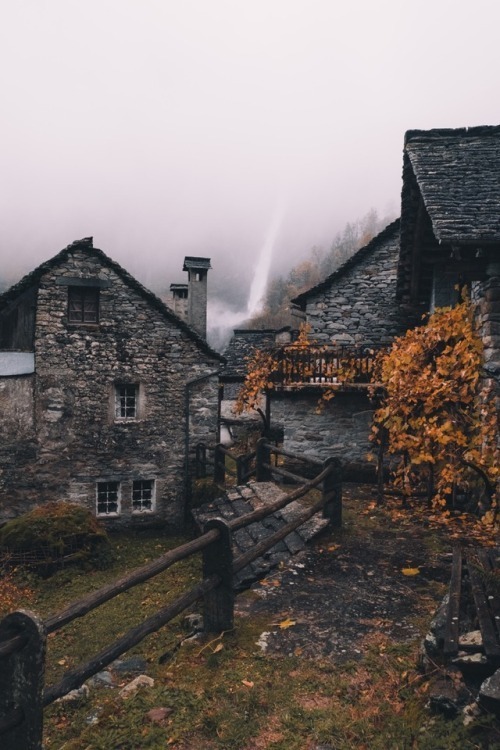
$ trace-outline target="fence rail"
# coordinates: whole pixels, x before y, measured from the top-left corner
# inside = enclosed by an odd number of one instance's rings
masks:
[[[275,545],[295,529],[321,510],[333,525],[340,525],[342,517],[340,461],[329,458],[326,462],[308,461],[321,469],[318,475],[287,495],[242,517],[227,522],[220,519],[212,519],[206,523],[201,536],[166,553],[150,563],[80,599],[42,622],[33,612],[17,611],[7,616],[0,623],[0,744],[3,750],[42,750],[43,708],[82,684],[150,634],[158,630],[200,599],[204,599],[204,629],[208,632],[220,632],[233,627],[234,601],[233,575]],[[203,554],[203,577],[200,582],[118,639],[84,664],[67,673],[61,681],[43,691],[46,640],[47,636],[125,591],[150,579],[177,562],[199,552]],[[283,527],[247,552],[233,560],[232,547],[232,533],[266,517],[306,494],[316,486],[322,489],[321,499]],[[270,460],[271,453],[291,456],[264,441],[260,441],[255,455],[257,476],[276,471]],[[219,452],[221,456],[232,455],[225,449]]]

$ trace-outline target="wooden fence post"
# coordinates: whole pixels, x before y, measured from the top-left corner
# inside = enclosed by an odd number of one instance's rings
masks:
[[[264,465],[266,464],[270,465],[270,447],[265,437],[258,440],[256,447],[256,482],[262,482],[269,481],[272,479],[271,470]]]
[[[42,621],[33,613],[21,610],[10,614],[0,622],[0,747],[4,750],[42,750],[43,717],[42,699],[46,643],[46,633]]]
[[[323,468],[330,467],[330,471],[323,481],[322,486],[323,500],[324,498],[323,514],[324,518],[327,518],[334,527],[339,528],[342,526],[342,468],[340,458],[330,457],[323,462]]]
[[[214,455],[214,481],[219,484],[225,484],[225,455],[223,451],[224,446],[220,443],[215,446]]]
[[[228,524],[220,518],[208,520],[204,527],[204,533],[216,528],[220,533],[219,538],[203,550],[203,579],[216,573],[222,581],[219,586],[206,594],[204,598],[204,631],[219,633],[233,628],[234,614],[233,563],[233,558],[231,542],[231,534]]]

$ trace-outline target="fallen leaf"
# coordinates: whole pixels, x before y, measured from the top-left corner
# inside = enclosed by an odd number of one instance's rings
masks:
[[[217,653],[221,651],[224,647],[222,643],[219,642],[213,650],[213,653]]]
[[[254,686],[254,682],[252,681],[246,680],[242,680],[242,684],[249,688],[253,688]]]
[[[289,619],[291,618],[286,618],[286,619],[282,621],[278,624],[281,629],[286,629],[296,624],[296,621]]]
[[[401,571],[403,575],[408,576],[415,576],[419,574],[420,572],[419,568],[403,568]]]

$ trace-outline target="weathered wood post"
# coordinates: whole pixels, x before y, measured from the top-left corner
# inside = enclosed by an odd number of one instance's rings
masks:
[[[342,525],[342,467],[340,459],[335,457],[330,457],[323,462],[323,469],[330,468],[330,471],[322,482],[322,491],[324,503],[323,510],[323,517],[328,519],[333,527],[340,528]]]
[[[10,614],[0,622],[0,747],[4,750],[42,750],[43,714],[42,699],[46,643],[46,633],[42,621],[33,613],[21,610]]]
[[[196,479],[206,478],[207,474],[207,446],[201,442],[196,445]]]
[[[203,550],[203,577],[205,578],[214,574],[220,576],[221,582],[219,586],[206,594],[204,598],[204,630],[208,632],[219,632],[232,629],[234,616],[233,560],[231,541],[231,534],[228,524],[222,519],[216,518],[208,520],[204,527],[204,533],[216,528],[219,532],[219,538]]]
[[[247,461],[246,456],[241,455],[236,458],[237,483],[237,485],[241,485],[245,484],[246,480],[247,466]]]
[[[268,466],[270,466],[271,455],[270,446],[265,437],[258,440],[256,447],[256,481],[261,482],[270,481],[272,478],[271,472]]]
[[[225,484],[225,461],[224,446],[220,443],[215,446],[214,455],[214,481],[219,484]]]

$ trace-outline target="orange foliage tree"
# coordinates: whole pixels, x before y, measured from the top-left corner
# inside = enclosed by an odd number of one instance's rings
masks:
[[[266,416],[262,408],[262,396],[276,386],[272,376],[279,369],[278,353],[277,348],[264,350],[256,348],[252,354],[245,358],[247,365],[247,373],[243,384],[238,394],[234,409],[236,414],[255,411],[259,414],[263,421],[264,429],[268,429],[270,425],[267,422]],[[295,341],[284,348],[285,356],[281,364],[286,374],[287,362],[286,353],[290,354],[306,349],[310,346],[309,335],[311,328],[308,324],[301,324],[298,337]]]
[[[494,506],[494,494],[499,475],[498,461],[497,416],[493,401],[485,395],[481,376],[483,345],[475,330],[472,304],[465,300],[453,308],[440,308],[430,315],[425,325],[407,332],[405,336],[396,339],[391,349],[378,356],[372,378],[384,387],[382,402],[374,417],[373,438],[375,442],[385,441],[389,454],[398,454],[401,459],[396,471],[396,482],[409,491],[426,476],[429,487],[429,495],[436,506],[446,506],[457,492],[471,492],[480,477],[490,508]]]

